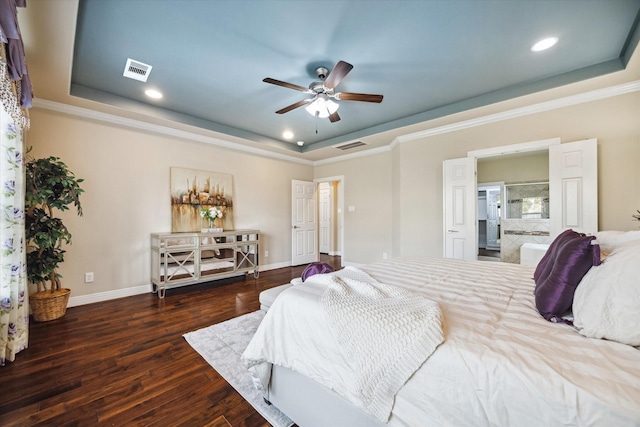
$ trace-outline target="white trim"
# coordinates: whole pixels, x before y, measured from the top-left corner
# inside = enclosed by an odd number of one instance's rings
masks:
[[[317,166],[383,153],[391,150],[401,143],[471,128],[488,124],[552,110],[608,98],[630,93],[640,91],[640,79],[629,82],[535,104],[510,110],[404,135],[394,138],[389,145],[370,149],[321,160],[312,161],[248,146],[244,146],[220,139],[158,125],[75,106],[37,98],[33,100],[33,107],[52,110],[72,115],[123,126],[215,145],[238,151],[251,153],[256,155],[308,165]]]
[[[69,298],[68,307],[72,307],[111,300],[131,296],[153,292],[152,284],[144,285],[101,292],[78,296],[72,296]],[[264,271],[288,267],[291,267],[291,261],[284,262],[265,265],[259,265],[258,270],[260,271]],[[238,277],[242,276],[240,273]]]
[[[314,166],[318,166],[356,158],[368,156],[382,153],[391,151],[392,146],[382,146],[384,147],[379,147],[348,154],[343,155],[326,159],[315,161],[313,163]]]
[[[108,291],[78,296],[72,296],[69,298],[68,307],[72,307],[111,300],[131,296],[152,292],[152,285],[150,284]]]
[[[535,104],[485,116],[427,130],[401,136],[397,138],[399,143],[403,143],[413,140],[475,127],[506,120],[566,107],[594,101],[638,91],[640,90],[640,80],[627,83],[595,90]]]
[[[277,263],[270,264],[266,265],[259,265],[258,268],[259,271],[265,271],[282,268],[289,267],[291,267],[291,260],[288,260],[288,261]]]
[[[35,98],[33,101],[33,107],[46,109],[85,118],[131,128],[155,133],[214,145],[233,150],[270,158],[308,165],[313,165],[312,161],[301,159],[295,157],[234,143],[217,138],[202,135],[187,131],[184,131],[168,127],[106,113],[96,111],[84,108],[56,102],[48,100]]]
[[[467,153],[467,157],[471,157],[482,158],[499,156],[507,154],[511,154],[546,150],[553,145],[557,145],[561,143],[561,138],[557,137],[543,140],[533,141],[490,148],[470,151]]]

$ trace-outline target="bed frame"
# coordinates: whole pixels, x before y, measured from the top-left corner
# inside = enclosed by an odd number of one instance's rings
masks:
[[[313,380],[284,367],[277,365],[273,365],[268,393],[270,402],[288,416],[300,427],[381,427],[386,426],[373,417],[355,406],[331,390]]]

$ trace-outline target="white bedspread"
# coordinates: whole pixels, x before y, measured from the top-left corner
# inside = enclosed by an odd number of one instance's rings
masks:
[[[443,340],[440,309],[437,303],[403,289],[377,281],[363,271],[353,267],[348,267],[335,273],[313,276],[312,282],[329,286],[322,296],[322,304],[330,326],[340,349],[345,353],[354,372],[355,380],[351,385],[351,392],[359,398],[353,403],[381,421],[386,422],[390,415],[396,393],[413,373],[421,366]]]
[[[362,268],[380,282],[395,285],[438,302],[443,314],[445,340],[397,393],[388,425],[394,427],[433,425],[444,426],[566,426],[585,425],[608,426],[639,426],[640,419],[640,349],[609,341],[585,338],[568,325],[550,323],[541,318],[534,307],[532,268],[510,264],[417,258],[404,258]],[[357,400],[347,385],[355,382],[354,373],[342,351],[336,351],[336,341],[326,324],[321,301],[326,285],[305,282],[285,290],[272,306],[244,355],[248,358],[281,365],[305,375],[353,400]]]

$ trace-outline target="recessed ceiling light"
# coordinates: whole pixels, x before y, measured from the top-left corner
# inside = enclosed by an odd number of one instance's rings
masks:
[[[303,146],[304,145],[304,141],[297,141],[297,145],[299,146]]]
[[[163,96],[164,95],[160,92],[156,90],[152,89],[147,89],[145,92],[145,94],[151,98],[158,99],[162,98]]]
[[[293,132],[289,131],[284,131],[282,135],[283,138],[287,140],[288,140],[292,139],[294,135]]]
[[[556,37],[550,37],[539,41],[536,43],[531,47],[531,51],[536,52],[542,51],[548,49],[553,46],[558,42],[558,38]]]

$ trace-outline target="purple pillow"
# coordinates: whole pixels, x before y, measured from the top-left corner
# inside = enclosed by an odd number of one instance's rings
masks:
[[[584,236],[581,234],[576,232],[569,228],[558,235],[551,244],[539,262],[534,273],[534,280],[536,284],[547,278],[553,265],[553,261],[557,255],[558,247],[564,243],[576,237]]]
[[[575,291],[583,277],[593,265],[599,265],[599,246],[590,244],[596,236],[579,236],[567,240],[557,245],[555,258],[548,261],[552,264],[550,272],[546,278],[542,278],[536,283],[535,300],[537,309],[545,319],[556,322],[561,321],[561,317],[571,308]]]
[[[308,278],[316,274],[321,274],[330,273],[334,271],[333,267],[325,263],[313,262],[308,265],[303,271],[301,278],[302,278],[303,282]]]

